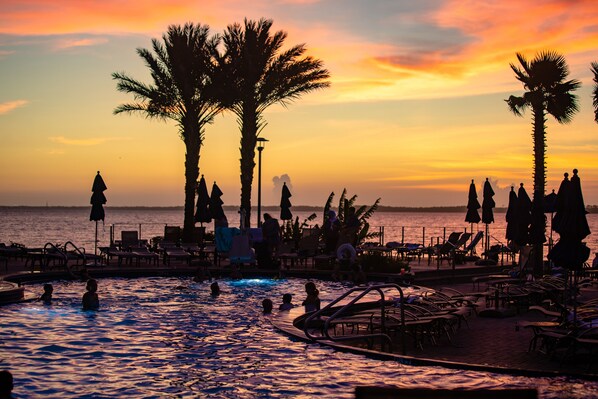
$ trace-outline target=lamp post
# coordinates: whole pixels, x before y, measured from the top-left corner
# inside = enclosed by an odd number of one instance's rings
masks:
[[[257,226],[261,227],[262,222],[261,221],[261,168],[262,152],[265,146],[265,144],[268,140],[262,137],[257,137],[258,160],[258,196],[257,215],[258,219]]]

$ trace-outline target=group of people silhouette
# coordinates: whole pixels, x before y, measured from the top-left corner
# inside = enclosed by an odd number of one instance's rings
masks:
[[[86,291],[82,298],[82,306],[83,310],[99,310],[100,303],[99,302],[99,297],[97,293],[98,287],[97,280],[89,278],[86,283]],[[53,293],[54,289],[52,284],[46,283],[43,287],[43,292],[39,299],[41,301],[46,305],[50,305],[52,302]]]

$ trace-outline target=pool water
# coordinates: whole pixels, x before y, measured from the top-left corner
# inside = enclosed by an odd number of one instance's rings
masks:
[[[317,344],[296,341],[276,331],[270,323],[270,317],[261,313],[261,302],[265,297],[272,299],[276,310],[284,293],[292,293],[295,305],[304,300],[304,279],[269,280],[265,279],[219,280],[222,294],[215,298],[209,295],[209,282],[195,283],[189,278],[151,278],[129,279],[112,278],[99,280],[100,311],[81,311],[81,297],[85,290],[85,282],[54,282],[54,299],[51,305],[34,302],[0,307],[0,369],[10,369],[15,379],[14,397],[107,398],[133,397],[138,398],[290,398],[354,398],[354,386],[380,384],[409,387],[468,388],[512,388],[537,387],[543,398],[579,398],[598,397],[597,383],[577,380],[515,377],[480,372],[451,370],[439,367],[416,367],[339,352]],[[316,281],[322,301],[330,301],[350,288],[342,283]],[[44,290],[41,284],[28,286],[28,291],[40,293]]]

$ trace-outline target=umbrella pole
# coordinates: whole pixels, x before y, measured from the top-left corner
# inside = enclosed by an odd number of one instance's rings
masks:
[[[95,224],[95,232],[94,251],[94,265],[96,265],[97,259],[97,252],[98,234],[98,222],[96,219]]]

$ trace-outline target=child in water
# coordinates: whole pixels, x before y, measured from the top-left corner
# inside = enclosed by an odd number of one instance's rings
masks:
[[[87,292],[83,295],[82,302],[83,310],[99,310],[99,298],[97,292],[97,281],[94,279],[88,279],[86,287]]]
[[[292,295],[288,293],[287,293],[283,295],[282,299],[283,303],[279,306],[279,310],[282,311],[284,311],[292,309],[294,306],[292,303]]]
[[[306,312],[310,312],[320,310],[320,305],[319,292],[313,282],[307,282],[305,285],[305,289],[307,296],[303,303]]]
[[[263,310],[263,314],[269,314],[272,312],[273,306],[273,302],[269,299],[267,298],[262,301]]]
[[[52,298],[53,288],[52,284],[47,283],[43,285],[44,293],[41,295],[40,300],[44,302],[44,304],[51,304]]]

